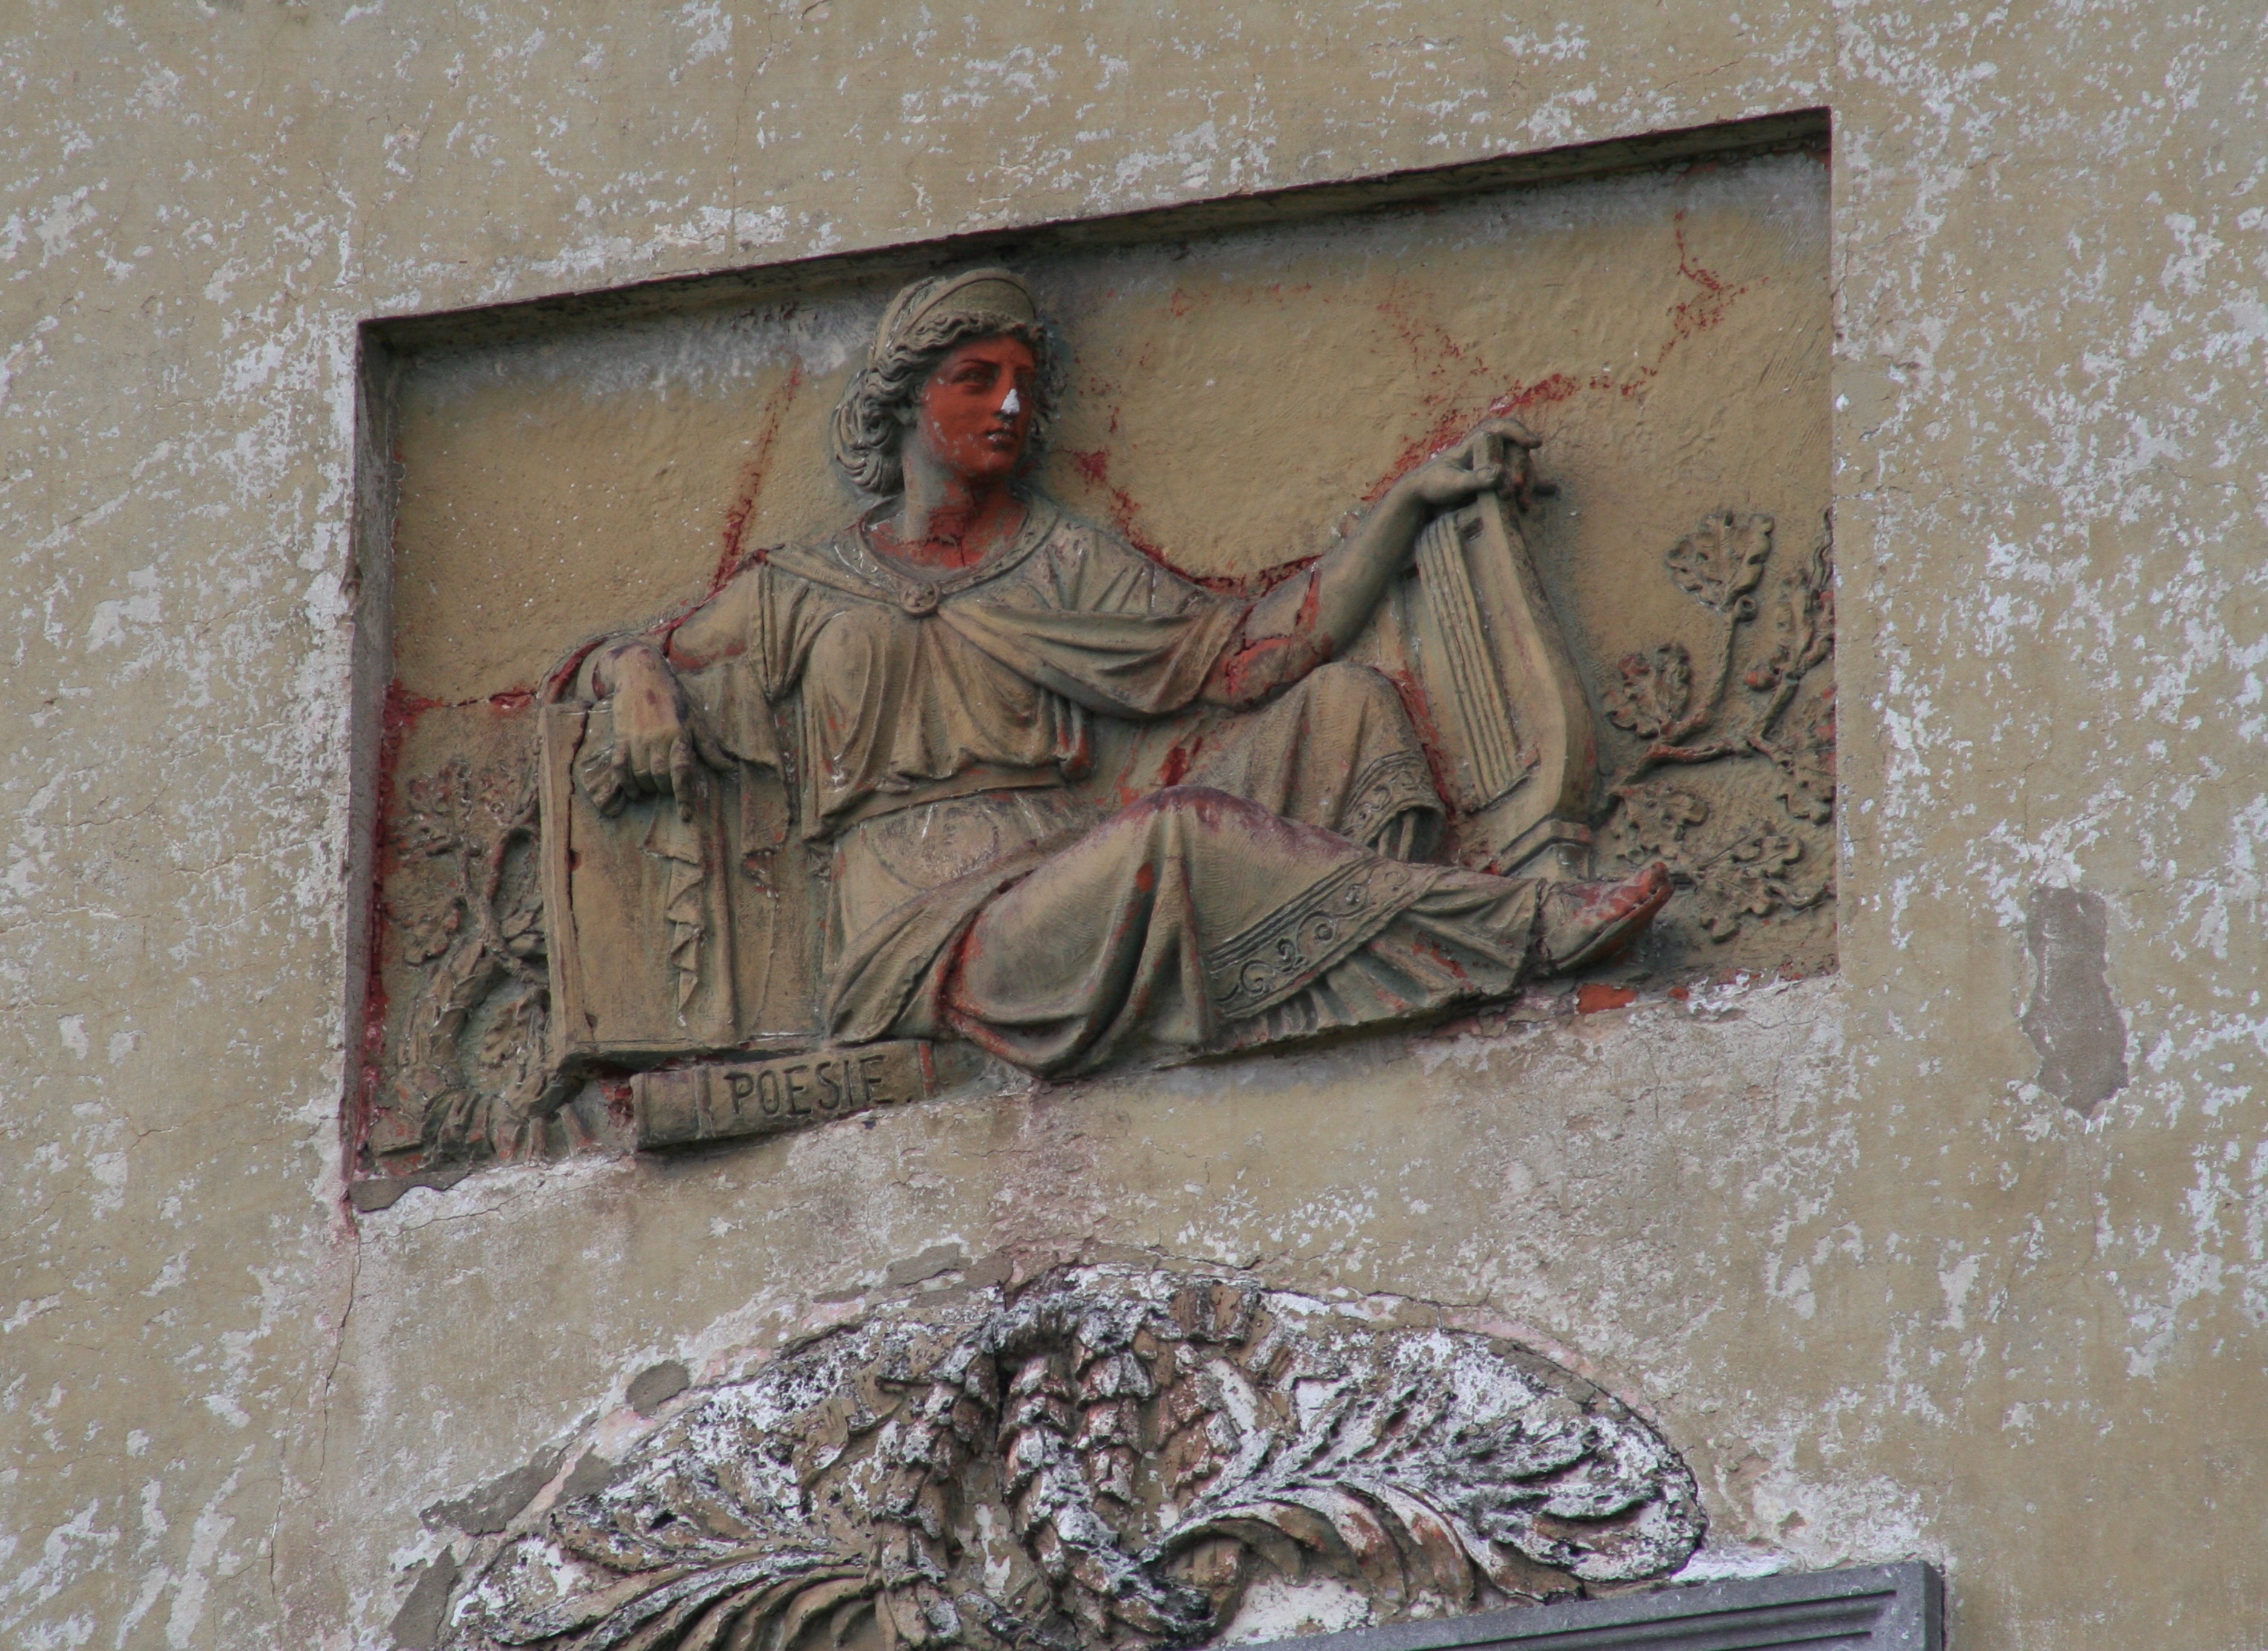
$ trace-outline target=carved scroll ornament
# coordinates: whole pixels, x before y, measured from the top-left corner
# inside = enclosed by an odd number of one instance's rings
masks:
[[[593,1493],[553,1504],[478,1569],[452,1611],[449,1645],[684,1651],[817,1647],[1182,1647],[1205,1642],[1230,1624],[1248,1588],[1266,1578],[1333,1577],[1366,1596],[1374,1616],[1440,1615],[1674,1572],[1698,1545],[1705,1525],[1690,1474],[1662,1438],[1606,1393],[1528,1351],[1473,1332],[1386,1326],[1307,1298],[1184,1274],[1097,1267],[1050,1276],[1012,1299],[998,1290],[888,1310],[789,1350],[750,1379],[696,1393]]]

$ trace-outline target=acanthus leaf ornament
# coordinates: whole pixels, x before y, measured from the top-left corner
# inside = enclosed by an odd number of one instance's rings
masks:
[[[1364,1594],[1380,1618],[1538,1598],[1672,1573],[1697,1545],[1705,1526],[1690,1473],[1659,1435],[1610,1396],[1527,1350],[1469,1332],[1399,1328],[1240,1280],[1100,1266],[1054,1273],[1012,1297],[997,1288],[949,1302],[904,1302],[790,1349],[749,1378],[696,1393],[593,1492],[541,1510],[480,1563],[452,1613],[451,1646],[699,1651],[763,1647],[1178,1647],[1204,1642],[1229,1625],[1247,1589],[1263,1577],[1330,1576]]]

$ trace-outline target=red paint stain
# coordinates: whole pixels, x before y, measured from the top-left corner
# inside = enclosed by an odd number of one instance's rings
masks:
[[[1211,592],[1239,600],[1255,600],[1287,579],[1302,573],[1321,559],[1316,556],[1303,557],[1246,576],[1199,573],[1182,567],[1161,554],[1153,558],[1188,582]]]
[[[386,931],[383,892],[399,864],[393,845],[398,823],[397,771],[403,742],[419,717],[442,702],[408,693],[397,683],[389,685],[382,708],[375,780],[372,872],[366,914],[367,930],[366,986],[360,1031],[360,1068],[347,1129],[351,1161],[360,1163],[377,1112],[380,1064],[384,1051],[388,1003],[382,970],[382,940]]]
[[[1239,576],[1202,573],[1182,566],[1141,528],[1137,520],[1140,506],[1128,491],[1109,482],[1110,452],[1107,447],[1085,450],[1066,449],[1064,453],[1084,481],[1104,495],[1110,525],[1134,547],[1183,580],[1211,592],[1240,599],[1256,599],[1285,581],[1305,572],[1321,559],[1318,555],[1301,556],[1249,575]],[[1111,428],[1116,428],[1115,411]]]
[[[1558,371],[1532,381],[1515,380],[1476,409],[1479,390],[1491,375],[1488,365],[1433,319],[1414,316],[1401,298],[1382,299],[1377,307],[1412,352],[1422,384],[1420,404],[1433,410],[1429,422],[1360,495],[1361,503],[1375,503],[1403,476],[1454,446],[1482,422],[1557,406],[1584,393],[1611,393],[1625,399],[1642,399],[1680,343],[1721,323],[1733,303],[1769,279],[1732,284],[1697,260],[1686,240],[1682,209],[1672,224],[1680,274],[1701,290],[1670,310],[1671,333],[1651,362],[1618,378],[1604,371],[1580,379]],[[1138,524],[1139,503],[1126,488],[1109,482],[1109,450],[1100,447],[1066,453],[1083,479],[1104,495],[1110,523],[1132,547],[1188,581],[1217,594],[1252,600],[1312,567],[1319,557],[1304,556],[1242,576],[1198,573],[1179,565]],[[1115,383],[1091,374],[1091,394],[1109,403],[1108,434],[1116,435],[1122,427]],[[1177,287],[1167,307],[1176,319],[1190,314],[1204,297]],[[1312,290],[1309,283],[1288,288],[1277,283],[1266,290],[1272,298]],[[1154,344],[1145,344],[1136,358],[1138,369],[1154,366]],[[779,424],[777,412],[768,421],[764,453]]]
[[[611,639],[600,637],[593,639],[580,645],[546,676],[535,694],[544,703],[555,703],[573,686],[589,656]]]
[[[625,1130],[634,1123],[635,1112],[631,1082],[626,1078],[604,1080],[600,1085],[610,1122]]]
[[[1680,344],[1719,325],[1735,302],[1770,279],[1733,283],[1697,260],[1687,240],[1682,209],[1672,222],[1680,275],[1699,290],[1668,311],[1670,331],[1653,360],[1619,376],[1602,371],[1579,379],[1559,371],[1531,382],[1516,381],[1476,413],[1476,389],[1488,377],[1484,364],[1470,356],[1435,322],[1413,320],[1394,299],[1379,307],[1418,357],[1422,405],[1432,410],[1432,419],[1362,495],[1363,503],[1373,503],[1403,476],[1449,449],[1486,419],[1522,415],[1565,402],[1580,393],[1611,393],[1625,399],[1643,399]]]
[[[1138,503],[1126,489],[1108,482],[1109,451],[1106,447],[1083,451],[1067,449],[1067,455],[1084,478],[1107,497],[1106,510],[1113,526],[1127,542],[1152,559],[1179,573],[1162,548],[1142,530],[1138,522]]]
[[[1241,582],[1244,589],[1256,599],[1286,581],[1307,572],[1322,560],[1318,554],[1298,558],[1262,570]]]
[[[1446,755],[1446,745],[1422,686],[1408,669],[1389,669],[1385,673],[1398,693],[1417,735],[1437,795],[1446,799],[1453,795]]]
[[[722,589],[747,560],[741,543],[768,477],[769,466],[787,412],[805,380],[800,361],[792,365],[784,385],[768,398],[752,443],[753,451],[742,469],[740,488],[720,528],[720,552],[710,588],[711,596]]]
[[[1587,982],[1579,987],[1576,996],[1577,1012],[1587,1015],[1624,1008],[1637,1002],[1638,994],[1632,989],[1596,982]]]
[[[1336,646],[1332,638],[1315,630],[1320,602],[1320,581],[1312,577],[1290,634],[1244,643],[1223,657],[1213,668],[1208,686],[1233,705],[1253,704],[1332,658]]]
[[[1104,434],[1113,436],[1120,433],[1123,387],[1115,378],[1089,368],[1082,371],[1082,387],[1079,393],[1080,400],[1086,404],[1108,408]]]
[[[1425,430],[1407,442],[1394,461],[1361,495],[1363,503],[1375,503],[1403,477],[1455,446],[1484,422],[1518,415],[1564,402],[1582,391],[1613,387],[1604,374],[1580,382],[1563,373],[1554,373],[1531,383],[1515,382],[1513,387],[1493,397],[1476,415],[1462,402],[1440,410]]]
[[[1682,209],[1673,216],[1673,232],[1678,250],[1680,274],[1713,293],[1726,290],[1726,283],[1712,271],[1696,262],[1685,236],[1683,223],[1686,212]]]
[[[1430,940],[1420,940],[1412,949],[1420,954],[1432,958],[1437,965],[1459,981],[1469,981],[1469,972],[1459,960],[1437,943]]]
[[[363,1166],[376,1113],[380,1061],[383,1054],[388,1001],[379,964],[381,903],[374,878],[370,897],[368,980],[361,1031],[358,1082],[351,1098],[346,1132],[351,1179]]]
[[[374,864],[381,880],[395,868],[392,848],[397,820],[396,772],[402,745],[418,719],[430,711],[445,708],[446,702],[409,693],[398,682],[389,685],[382,708],[375,803],[377,860]],[[526,695],[515,690],[515,696],[525,701]]]
[[[1329,636],[1292,635],[1263,638],[1226,657],[1213,668],[1212,683],[1227,703],[1241,708],[1256,704],[1330,659],[1335,648]]]
[[[1714,272],[1697,260],[1686,239],[1683,220],[1685,214],[1681,209],[1673,219],[1673,231],[1678,253],[1680,275],[1701,289],[1700,294],[1673,306],[1669,313],[1674,339],[1664,348],[1663,356],[1677,340],[1692,337],[1719,324],[1731,305],[1757,283],[1729,284]]]

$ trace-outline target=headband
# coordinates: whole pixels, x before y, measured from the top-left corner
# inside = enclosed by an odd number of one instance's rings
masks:
[[[909,335],[924,322],[941,314],[998,321],[1003,327],[1036,322],[1037,310],[1028,289],[1019,276],[1005,268],[987,268],[915,283],[901,291],[884,312],[870,352],[870,364],[879,365],[899,341]]]

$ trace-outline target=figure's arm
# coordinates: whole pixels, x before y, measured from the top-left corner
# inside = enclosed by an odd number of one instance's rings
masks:
[[[1288,686],[1350,647],[1412,551],[1420,531],[1434,513],[1463,504],[1486,490],[1523,494],[1529,484],[1529,455],[1540,440],[1515,421],[1485,422],[1463,442],[1396,481],[1350,536],[1326,554],[1305,577],[1286,582],[1256,602],[1208,679],[1202,697],[1212,702],[1240,706],[1254,704]]]
[[[715,747],[692,711],[676,671],[701,670],[746,650],[747,627],[745,581],[737,581],[663,635],[619,638],[595,649],[582,670],[581,686],[586,697],[610,704],[615,737],[613,761],[617,780],[630,795],[672,795],[678,799],[681,811],[689,812],[697,762],[726,770],[732,759]]]

